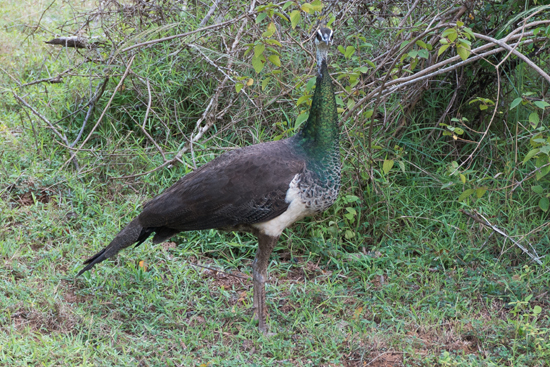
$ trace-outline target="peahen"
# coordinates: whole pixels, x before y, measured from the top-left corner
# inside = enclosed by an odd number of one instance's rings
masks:
[[[282,231],[300,219],[324,211],[336,201],[340,186],[339,135],[337,109],[331,79],[327,67],[327,54],[333,39],[333,30],[321,27],[315,34],[318,67],[316,85],[308,119],[296,135],[288,139],[254,145],[225,153],[182,178],[158,196],[145,204],[141,213],[119,232],[107,247],[85,261],[86,265],[77,276],[134,243],[138,246],[154,233],[153,243],[160,243],[183,231],[210,229],[217,229],[250,232],[257,236],[259,246],[253,265],[253,280],[254,284],[253,305],[259,320],[259,331],[266,333],[265,285],[269,257]]]

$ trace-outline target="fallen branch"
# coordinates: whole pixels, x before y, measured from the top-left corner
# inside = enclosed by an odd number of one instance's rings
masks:
[[[77,36],[73,36],[71,37],[61,37],[55,38],[49,41],[45,41],[46,44],[59,45],[60,45],[64,47],[77,48],[87,48],[92,44],[88,44],[87,39]]]

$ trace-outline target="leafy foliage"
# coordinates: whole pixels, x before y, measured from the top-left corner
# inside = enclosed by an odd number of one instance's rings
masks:
[[[290,1],[283,3],[217,2],[215,9],[200,2],[155,1],[122,3],[112,0],[101,2],[99,9],[64,10],[58,3],[28,15],[20,5],[6,0],[1,4],[15,15],[2,19],[2,93],[0,97],[0,206],[1,302],[6,311],[0,317],[0,360],[13,366],[41,362],[52,365],[273,365],[361,365],[365,362],[412,365],[539,365],[549,360],[548,231],[550,147],[548,84],[544,76],[517,55],[486,38],[506,43],[548,72],[548,6],[511,0],[464,5],[453,2],[419,2],[409,14],[411,2]],[[143,244],[77,281],[72,280],[84,257],[106,244],[142,203],[200,165],[235,147],[292,136],[307,118],[315,81],[310,41],[314,29],[322,22],[335,29],[335,43],[330,59],[342,127],[343,193],[327,213],[305,220],[286,233],[272,256],[268,300],[273,338],[258,336],[251,315],[251,281],[197,267],[196,263],[247,278],[256,247],[252,237],[208,231],[185,233],[162,245]],[[94,47],[78,49],[43,44],[55,34],[85,37]],[[465,216],[463,212],[478,211],[507,237]],[[543,266],[536,265],[510,241],[520,242],[542,259]],[[19,97],[49,122],[51,126],[15,97]]]

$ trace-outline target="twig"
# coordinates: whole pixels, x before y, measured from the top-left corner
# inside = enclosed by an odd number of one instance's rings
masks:
[[[216,119],[222,118],[221,116],[215,112],[218,104],[218,98],[230,77],[226,74],[224,79],[217,88],[208,105],[203,113],[196,123],[196,134],[194,133],[188,143],[184,145],[181,149],[179,149],[174,158],[165,162],[161,165],[149,171],[143,173],[118,177],[118,179],[122,179],[133,178],[149,174],[156,171],[177,161],[182,163],[181,156],[190,149],[190,144],[196,143],[209,129],[214,123]],[[233,43],[230,51],[231,55],[235,51],[243,32],[245,26],[246,26],[248,18],[246,18],[242,23]],[[234,59],[231,56],[226,69],[231,70]],[[209,115],[211,115],[210,121],[208,121],[205,126],[201,126],[202,122],[206,120]],[[248,14],[252,13],[255,5],[255,1],[253,1]],[[224,113],[229,109],[225,108]]]
[[[124,48],[119,52],[126,52],[136,48],[142,47],[175,39],[184,37],[200,32],[207,30],[223,27],[229,24],[232,24],[237,22],[251,14],[252,13],[246,13],[236,18],[225,22],[217,24],[200,28],[196,30],[176,35],[154,40],[148,41]]]
[[[214,0],[214,1],[208,12],[199,25],[201,27],[202,27],[207,23],[210,18],[214,13],[219,2],[219,0]]]
[[[19,101],[29,109],[38,117],[45,122],[60,139],[68,146],[69,144],[67,139],[65,135],[58,131],[55,127],[47,118],[42,115],[31,106],[19,96],[12,89],[12,93],[17,100]],[[75,166],[75,167],[78,171],[79,168],[77,160],[75,158],[71,157],[66,163],[72,161]],[[32,125],[32,120],[31,123]]]
[[[505,238],[509,240],[513,243],[532,259],[534,261],[541,266],[543,264],[538,255],[536,256],[532,254],[524,247],[519,243],[509,236],[503,231],[489,222],[484,216],[477,212],[471,213],[465,210],[460,209],[461,212],[471,218],[475,221],[491,228],[495,232],[501,235]]]
[[[547,163],[537,168],[528,174],[524,179],[519,182],[515,184],[511,191],[512,193],[527,180],[529,179],[542,169],[547,167],[550,166],[550,163]]]
[[[98,84],[95,91],[94,95],[88,104],[89,106],[87,113],[83,122],[80,130],[77,136],[73,142],[70,146],[70,148],[74,147],[80,139],[82,135],[86,125],[92,113],[95,108],[96,103],[103,94],[106,86],[110,78],[111,77],[107,76],[102,84]],[[100,86],[102,87],[99,93],[98,92]]]
[[[201,265],[192,263],[189,263],[190,265],[198,267],[209,270],[214,272],[218,272],[241,279],[247,280],[251,278],[250,277],[246,277],[234,274],[229,273],[222,270],[216,269],[215,269]]]
[[[61,74],[58,75],[50,78],[46,78],[38,80],[21,85],[21,87],[24,87],[33,85],[45,82],[52,84],[59,83],[63,83],[63,78]]]
[[[545,79],[550,83],[550,76],[537,65],[531,61],[528,57],[519,52],[516,48],[513,48],[509,45],[501,40],[498,40],[488,36],[481,34],[477,33],[473,33],[477,38],[485,40],[491,42],[504,48],[520,58],[534,70],[536,71]]]
[[[57,0],[53,0],[46,8],[41,14],[41,15],[37,23],[33,28],[34,28],[32,32],[28,34],[26,38],[23,40],[22,44],[26,44],[25,43],[29,37],[33,36],[37,30],[40,26],[41,21],[43,18],[45,13],[53,6],[56,1]]]
[[[416,7],[420,1],[421,0],[416,0],[410,9],[409,9],[407,13],[400,22],[399,25],[399,27],[402,27],[406,22],[406,21]]]
[[[104,109],[98,120],[90,132],[87,137],[77,150],[73,152],[70,159],[64,163],[63,168],[67,163],[67,162],[73,159],[76,155],[83,147],[90,138],[95,130],[99,125],[111,104],[117,92],[122,85],[125,79],[128,74],[135,57],[135,55],[133,55],[128,63],[127,67],[117,86],[114,90],[112,95]]]
[[[196,49],[207,62],[213,66],[221,73],[227,78],[233,82],[235,82],[235,80],[229,75],[220,67],[211,60],[208,56],[203,53],[199,46],[198,46],[194,44],[188,44],[189,47]],[[246,92],[243,87],[241,90],[246,96],[249,100],[254,106],[254,107],[259,108]],[[231,71],[230,67],[226,68],[230,71]]]
[[[164,161],[166,161],[166,159],[165,155],[163,151],[153,138],[150,135],[145,128],[145,126],[149,113],[151,109],[151,103],[152,101],[151,92],[149,80],[146,80],[147,87],[148,91],[148,103],[146,113],[144,118],[143,123],[140,127],[142,131],[155,146],[162,156]]]

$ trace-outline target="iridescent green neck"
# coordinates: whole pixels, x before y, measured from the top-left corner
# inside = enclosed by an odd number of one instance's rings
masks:
[[[296,142],[305,152],[308,157],[322,164],[335,149],[338,152],[339,133],[338,128],[338,118],[335,98],[331,80],[327,66],[326,59],[322,59],[320,64],[319,71],[316,82],[316,88],[312,100],[309,117],[302,128],[295,136]]]

